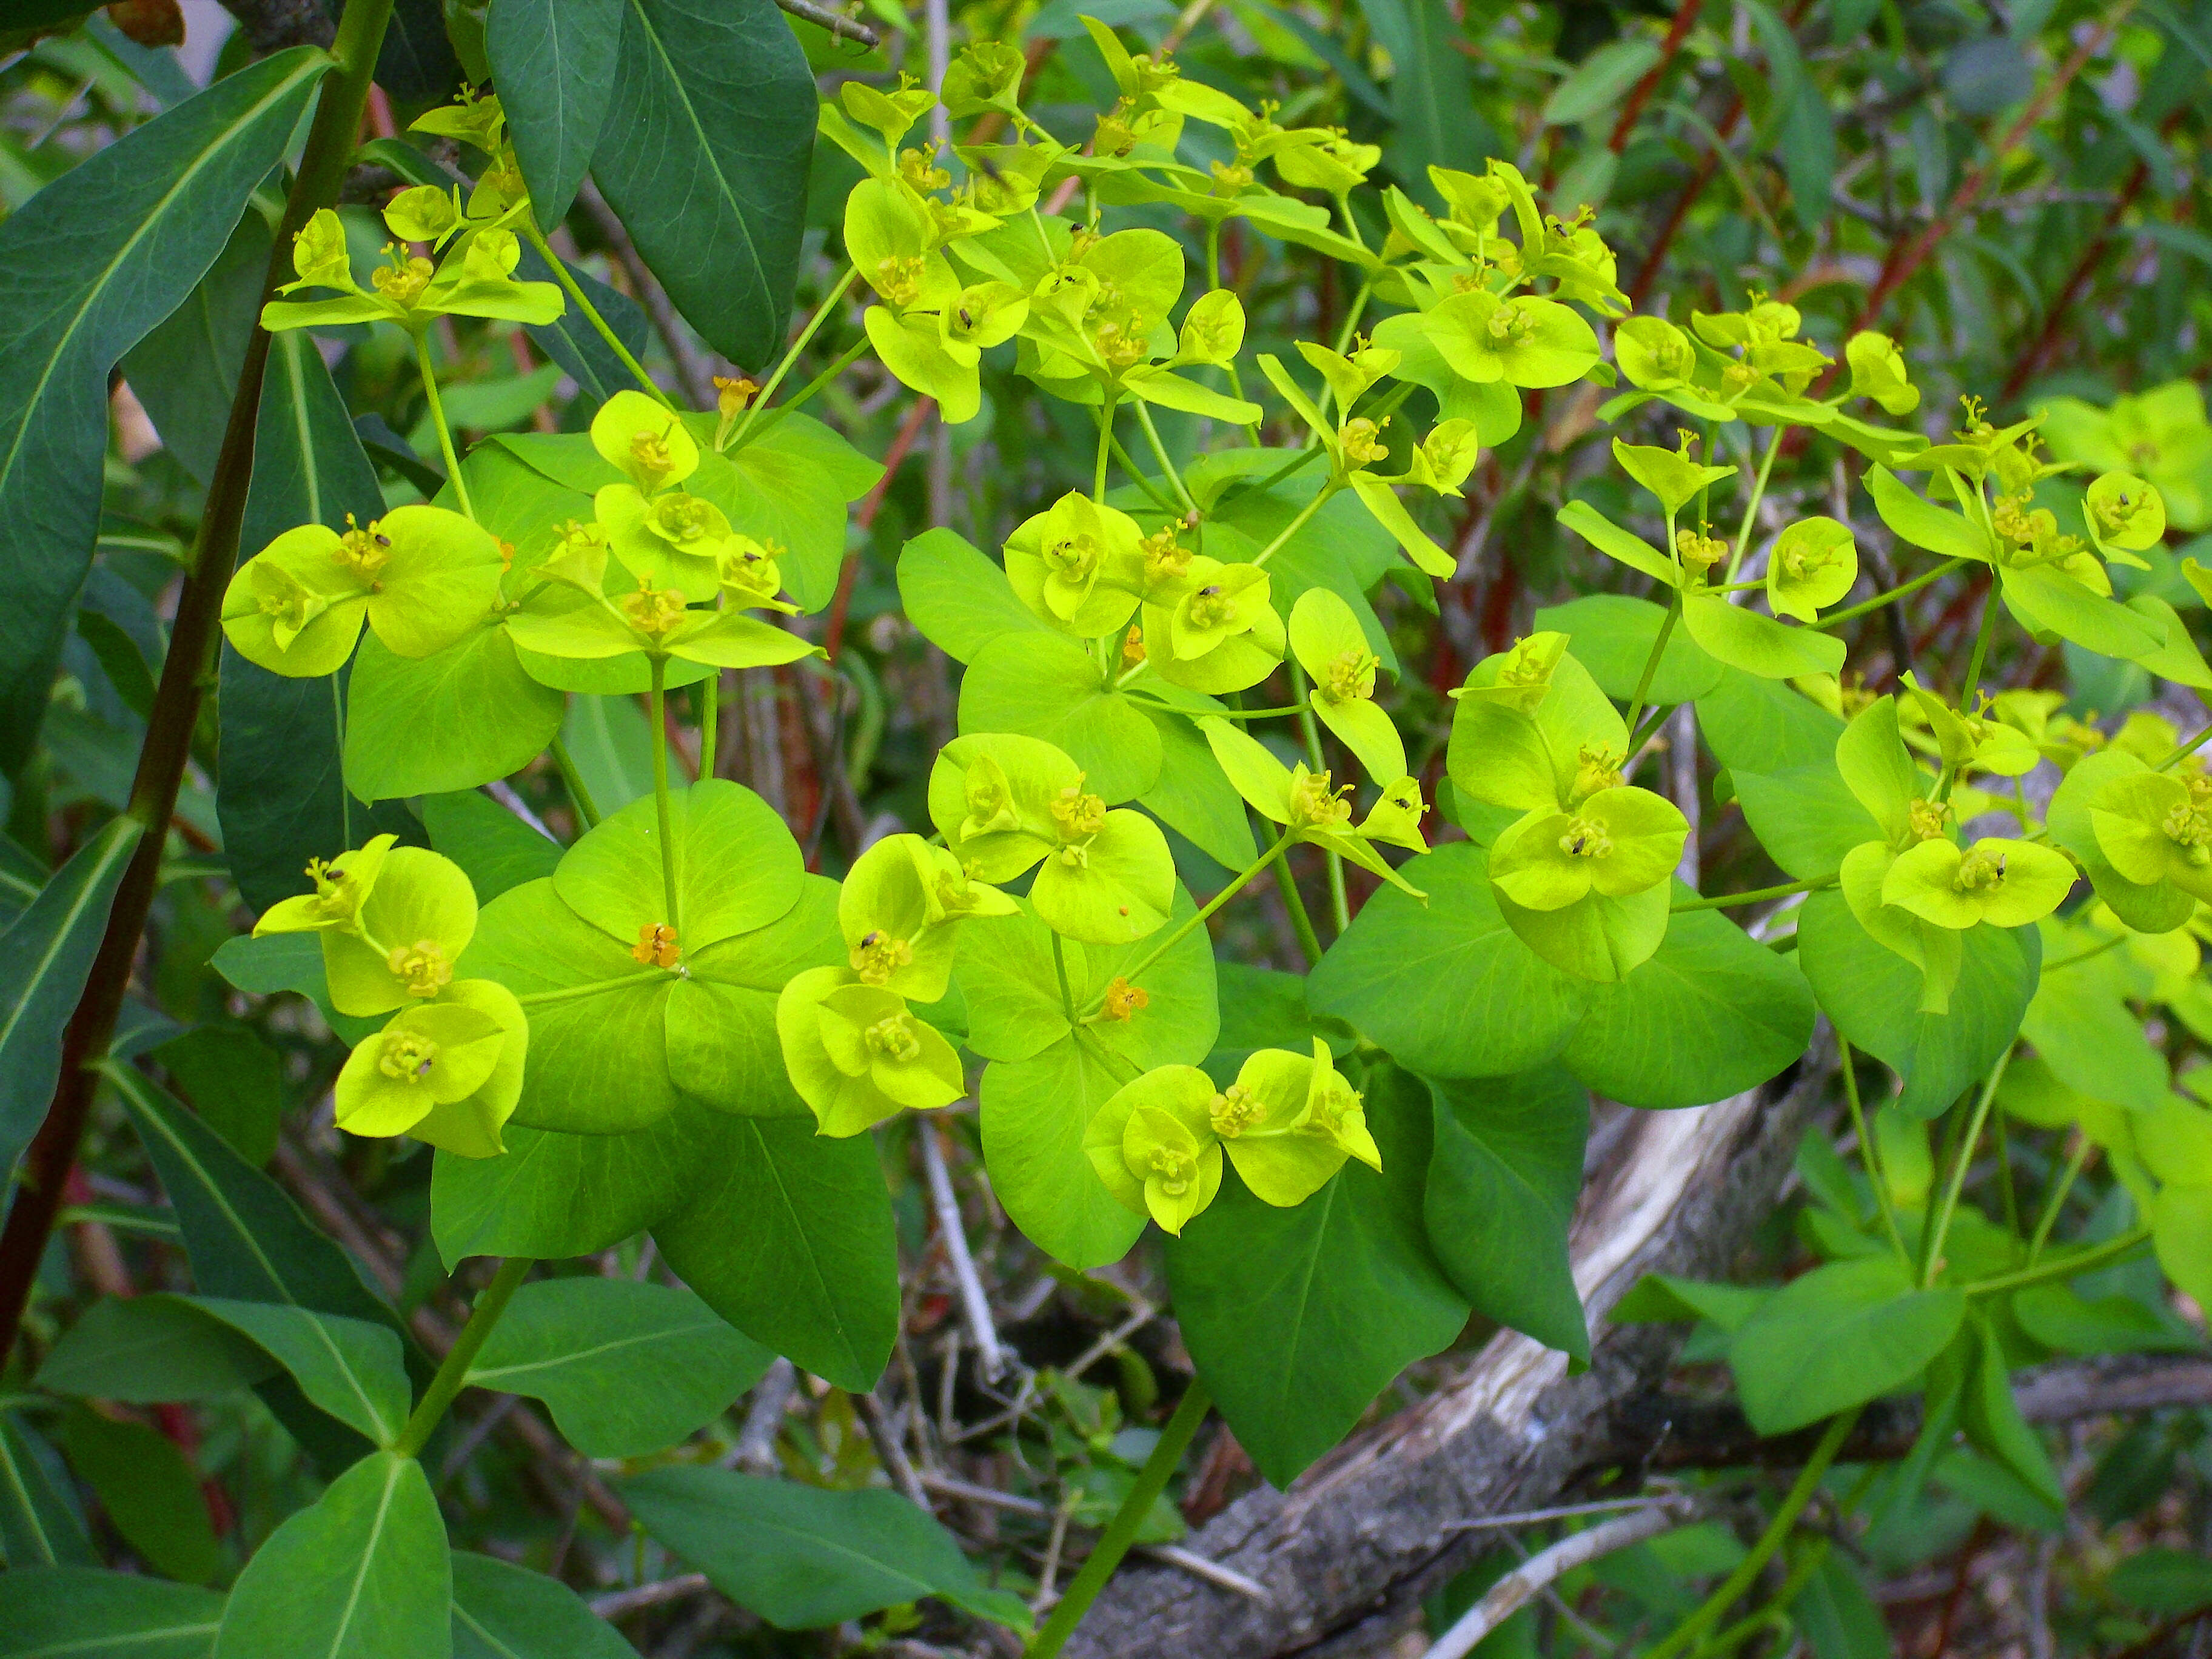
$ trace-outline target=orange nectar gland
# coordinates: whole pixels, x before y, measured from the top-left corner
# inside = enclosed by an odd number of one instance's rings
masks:
[[[1110,982],[1105,994],[1101,1017],[1104,1020],[1129,1021],[1135,1012],[1149,1006],[1149,993],[1142,988],[1131,985],[1125,977],[1116,976]]]
[[[665,924],[647,924],[641,926],[637,942],[630,951],[633,958],[644,965],[671,969],[678,965],[681,954],[675,929]]]
[[[889,937],[883,929],[868,932],[850,951],[848,959],[851,969],[864,983],[879,987],[886,983],[896,971],[912,962],[912,948],[908,940]]]
[[[453,970],[441,945],[434,939],[422,939],[411,945],[395,946],[387,953],[387,967],[410,995],[425,999],[434,997],[453,979]]]
[[[331,554],[333,562],[373,588],[378,586],[376,579],[388,560],[392,540],[380,531],[380,520],[372,520],[365,530],[358,525],[354,514],[346,514],[347,530],[340,535],[339,546]]]
[[[1146,661],[1147,654],[1140,625],[1132,624],[1127,630],[1121,643],[1121,660],[1125,665],[1133,665]]]

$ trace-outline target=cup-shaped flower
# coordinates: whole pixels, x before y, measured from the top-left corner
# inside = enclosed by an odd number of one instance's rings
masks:
[[[2083,512],[2094,541],[2109,559],[2116,554],[2136,554],[2160,544],[2166,531],[2166,515],[2163,498],[2154,485],[2128,472],[2106,472],[2092,482],[2085,493]],[[2141,564],[2141,561],[2129,557],[2117,562]]]
[[[1026,520],[1008,538],[1004,548],[1007,579],[1025,605],[1052,625],[1088,640],[1118,630],[1131,618],[1146,584],[1143,532],[1135,521],[1116,509],[1095,503],[1079,492],[1068,492],[1047,511]]]
[[[1524,388],[1561,386],[1578,379],[1600,359],[1597,340],[1590,325],[1575,311],[1556,301],[1524,295],[1505,298],[1479,288],[1447,299],[1425,315],[1422,330],[1455,375],[1475,385],[1502,382]]]
[[[1239,298],[1232,289],[1217,288],[1200,296],[1188,309],[1178,333],[1178,349],[1173,361],[1176,365],[1224,365],[1233,362],[1241,349],[1245,334],[1245,315]]]
[[[712,592],[718,583],[721,564],[732,537],[731,525],[721,509],[704,499],[673,487],[648,496],[630,483],[614,483],[604,486],[594,495],[593,511],[615,558],[635,578],[702,595]]]
[[[461,980],[449,985],[437,1000],[404,1009],[380,1031],[356,1046],[333,1087],[337,1127],[360,1136],[408,1135],[465,1157],[488,1158],[504,1152],[501,1131],[520,1096],[526,1054],[528,1024],[520,1003],[504,987],[489,980]]]
[[[915,309],[934,312],[957,301],[963,285],[945,256],[933,250],[933,228],[924,198],[900,180],[867,179],[853,188],[846,201],[843,222],[846,247],[861,278],[870,285],[894,316]]]
[[[1156,1068],[1125,1085],[1102,1105],[1085,1129],[1084,1150],[1091,1166],[1116,1200],[1134,1213],[1151,1216],[1164,1231],[1174,1235],[1212,1202],[1220,1187],[1223,1146],[1211,1122],[1211,1104],[1217,1092],[1208,1074],[1194,1066],[1173,1065]]]
[[[1157,824],[1139,811],[1115,809],[1085,786],[1085,775],[1062,751],[1038,739],[1007,734],[975,734],[945,746],[933,769],[929,791],[930,814],[965,873],[985,882],[1004,882],[1042,862],[1029,895],[1038,916],[1057,933],[1088,943],[1118,945],[1145,937],[1165,923],[1176,887],[1172,856]]]
[[[1782,532],[1770,552],[1766,584],[1770,609],[1778,616],[1790,616],[1808,623],[1816,621],[1820,609],[1837,603],[1849,593],[1857,577],[1856,546],[1850,526],[1829,517],[1815,516],[1795,522]]]
[[[520,244],[514,231],[494,226],[476,230],[444,262],[416,302],[416,311],[423,315],[457,314],[543,326],[562,317],[566,300],[554,283],[517,281],[514,275],[520,258]]]
[[[1620,373],[1634,386],[1646,390],[1662,390],[1689,386],[1698,364],[1697,349],[1681,328],[1659,316],[1638,316],[1623,320],[1614,331],[1614,356]]]
[[[453,861],[425,848],[394,846],[390,836],[380,836],[359,852],[343,854],[330,866],[309,866],[317,893],[282,902],[262,916],[254,933],[319,931],[330,996],[337,1012],[365,1018],[437,998],[453,981],[453,963],[474,934],[477,904],[469,878]]]
[[[910,1012],[905,998],[888,989],[860,983],[845,969],[819,968],[799,974],[785,987],[776,1003],[775,1023],[784,1062],[793,1085],[814,1114],[823,1134],[840,1138],[856,1135],[904,1109],[931,1109],[949,1104],[965,1092],[964,1078],[957,1054],[943,1035]]]
[[[1334,196],[1343,196],[1364,180],[1369,171],[1379,163],[1382,153],[1379,146],[1357,143],[1334,132],[1314,143],[1289,145],[1276,152],[1273,158],[1277,171],[1284,182],[1297,187],[1320,190]]]
[[[2032,738],[2025,732],[1993,716],[1991,702],[1984,696],[1980,708],[1972,714],[1950,708],[1942,699],[1920,685],[1909,670],[1903,679],[1912,696],[1912,709],[1924,720],[1946,764],[1954,769],[1988,772],[2007,776],[2021,775],[2033,770],[2042,757]]]
[[[683,482],[696,471],[700,459],[697,446],[678,414],[640,392],[625,390],[616,392],[597,412],[589,428],[593,447],[604,459],[623,472],[641,491],[650,493]]]
[[[1964,851],[1945,837],[1929,838],[1899,854],[1882,879],[1881,901],[1942,927],[1962,931],[1985,921],[2000,927],[2022,927],[2050,915],[2070,891],[2078,873],[2070,860],[2055,848],[2017,839],[1983,838]]]
[[[1271,581],[1265,568],[1248,564],[1225,564],[1202,555],[1191,556],[1178,598],[1171,603],[1146,603],[1143,614],[1145,643],[1152,667],[1171,683],[1213,696],[1258,684],[1278,667],[1288,645],[1284,623],[1270,602]]]
[[[1678,450],[1658,446],[1630,446],[1615,438],[1613,443],[1613,455],[1626,471],[1659,500],[1663,513],[1671,517],[1711,485],[1735,476],[1735,466],[1709,466],[1694,459],[1690,453],[1691,434],[1686,433]]]
[[[1350,1158],[1380,1170],[1382,1158],[1365,1121],[1361,1097],[1335,1069],[1328,1046],[1316,1037],[1311,1057],[1283,1049],[1262,1048],[1248,1056],[1233,1084],[1212,1097],[1208,1108],[1210,1122],[1247,1188],[1265,1202],[1285,1208],[1302,1202],[1329,1181]]]
[[[1624,898],[1665,883],[1680,860],[1689,826],[1673,802],[1646,790],[1626,786],[1600,789],[1568,811],[1533,811],[1499,834],[1492,849],[1489,868],[1492,882],[1522,908],[1540,911],[1559,910],[1594,892]]]
[[[1334,787],[1328,772],[1312,773],[1302,763],[1288,768],[1258,740],[1218,716],[1205,716],[1196,722],[1231,783],[1250,805],[1288,832],[1293,841],[1320,846],[1361,866],[1414,896],[1426,897],[1376,852],[1371,843],[1378,838],[1395,845],[1423,845],[1417,831],[1421,808],[1418,781],[1402,777],[1392,781],[1366,821],[1355,827],[1348,787]]]
[[[1903,354],[1891,337],[1870,331],[1854,334],[1846,344],[1846,358],[1850,369],[1850,396],[1871,398],[1886,413],[1894,416],[1907,414],[1917,407],[1921,395],[1910,383]]]
[[[839,890],[838,915],[852,973],[861,983],[886,988],[927,1004],[945,995],[955,948],[952,923],[969,916],[1012,915],[1018,908],[1012,898],[985,884],[969,880],[951,854],[910,833],[884,837],[854,861]]]
[[[1470,673],[1465,684],[1449,692],[1450,699],[1493,703],[1530,716],[1546,699],[1559,662],[1565,653],[1570,636],[1559,632],[1540,632],[1520,638],[1510,650],[1483,659]]]
[[[2212,902],[2212,793],[2198,781],[2186,781],[2168,773],[2142,771],[2117,775],[2097,794],[2089,814],[2097,844],[2115,871],[2127,880],[2143,886],[2166,884],[2203,902]]]
[[[224,596],[223,627],[234,648],[258,665],[291,678],[330,674],[349,656],[364,618],[395,655],[422,659],[451,645],[482,620],[497,599],[505,562],[498,540],[465,516],[434,506],[404,506],[363,527],[350,523],[343,533],[319,524],[301,526],[284,533],[234,574]]]
[[[1287,637],[1292,652],[1311,681],[1310,704],[1316,715],[1352,750],[1372,779],[1396,780],[1407,773],[1403,745],[1394,723],[1372,701],[1378,661],[1355,614],[1338,593],[1316,586],[1299,596],[1287,626]]]
[[[505,617],[505,625],[517,645],[545,656],[579,661],[601,660],[638,654],[735,668],[785,664],[821,651],[800,635],[744,615],[739,608],[692,608],[687,589],[659,586],[645,577],[634,591],[578,602],[572,592],[549,591]]]

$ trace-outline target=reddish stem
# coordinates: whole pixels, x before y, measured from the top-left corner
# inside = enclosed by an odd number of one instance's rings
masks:
[[[882,473],[855,513],[855,521],[864,537],[871,528],[897,472],[936,405],[933,398],[923,395],[913,406],[885,454]],[[857,551],[848,555],[842,568],[839,584],[829,613],[824,641],[828,660],[834,665],[841,651],[851,598],[856,582],[859,556]]]
[[[1659,59],[1632,88],[1607,142],[1607,149],[1618,156],[1624,149],[1635,125],[1678,52],[1699,14],[1702,0],[1682,0],[1669,30],[1662,42]]]

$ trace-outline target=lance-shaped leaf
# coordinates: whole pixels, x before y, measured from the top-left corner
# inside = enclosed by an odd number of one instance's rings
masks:
[[[1869,469],[1868,487],[1884,523],[1899,538],[1911,544],[1948,557],[1972,559],[1985,563],[1992,562],[1993,542],[1988,532],[1958,514],[1928,502],[1894,477],[1887,468],[1878,465]]]
[[[1683,623],[1691,635],[1709,655],[1729,665],[1765,678],[1782,679],[1838,672],[1844,664],[1847,647],[1839,637],[1804,628],[1793,628],[1713,594],[1692,592],[1683,598]]]
[[[58,1078],[64,1030],[82,991],[106,927],[114,895],[143,832],[137,820],[118,817],[88,842],[40,890],[38,896],[0,936],[0,1170],[10,1170],[39,1127]]]
[[[0,568],[0,731],[8,734],[0,762],[11,771],[21,763],[45,703],[70,602],[83,579],[97,533],[107,416],[106,375],[121,355],[179,305],[221,253],[246,195],[279,159],[317,82],[332,63],[325,52],[301,48],[269,57],[137,128],[65,173],[0,225],[0,542],[17,550]]]
[[[487,1555],[457,1550],[451,1554],[453,1659],[629,1659],[635,1650],[615,1627],[597,1617],[577,1595],[561,1582]]]
[[[327,1659],[382,1659],[399,1654],[440,1659],[451,1653],[451,1570],[444,1522],[419,1462],[380,1452],[362,1460],[332,1483],[313,1505],[292,1516],[254,1553],[231,1593],[214,1646],[215,1659],[274,1659],[274,1656],[311,1652]]]
[[[246,1338],[291,1375],[313,1403],[380,1445],[390,1445],[409,1415],[410,1389],[398,1335],[385,1324],[291,1306],[198,1295],[146,1297],[147,1302],[190,1309]]]
[[[1680,585],[1681,574],[1672,557],[1636,535],[1611,523],[1586,501],[1570,501],[1557,514],[1559,524],[1580,536],[1609,556],[1670,587]]]
[[[106,1572],[83,1566],[33,1568],[37,1565],[27,1561],[8,1575],[9,1604],[6,1631],[0,1633],[0,1655],[13,1659],[64,1652],[162,1658],[206,1654],[223,1613],[224,1599],[221,1594],[190,1584],[169,1583],[139,1572]]]
[[[565,216],[598,144],[613,85],[613,65],[625,7],[618,0],[508,0],[486,21],[485,47],[512,143],[530,191],[532,213],[544,225],[557,225]]]
[[[592,156],[592,171],[650,266],[684,314],[714,348],[744,367],[763,366],[781,346],[798,258],[817,98],[805,54],[779,12],[764,5],[728,6],[708,0],[628,0],[607,107],[623,110],[624,118],[605,125]]]

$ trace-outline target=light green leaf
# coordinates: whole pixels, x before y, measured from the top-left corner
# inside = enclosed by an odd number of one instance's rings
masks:
[[[1569,649],[1608,696],[1624,700],[1634,695],[1666,614],[1664,606],[1623,595],[1592,594],[1562,605],[1539,608],[1533,621],[1536,630],[1561,632],[1570,636]],[[1673,705],[1705,696],[1718,686],[1723,670],[1678,623],[1668,637],[1646,695],[1652,705]]]
[[[1680,586],[1681,574],[1671,556],[1614,525],[1588,503],[1578,500],[1570,501],[1557,514],[1558,522],[1615,560],[1653,578],[1666,587]]]
[[[1745,1413],[1763,1436],[1801,1428],[1906,1386],[1957,1334],[1966,1311],[1966,1295],[1955,1287],[1917,1291],[1906,1267],[1887,1255],[1828,1264],[1802,1276],[1765,1301],[1735,1333],[1728,1352]]]
[[[1054,631],[1018,599],[1000,565],[952,531],[938,527],[905,543],[896,567],[900,594],[909,621],[956,661],[971,664],[984,648],[1002,635],[1011,634],[1051,635]]]
[[[1768,679],[1784,679],[1838,672],[1847,654],[1843,639],[1802,627],[1793,627],[1712,594],[1690,594],[1685,596],[1683,625],[1706,653],[1723,663]]]
[[[430,656],[413,660],[395,655],[372,634],[362,641],[349,684],[344,752],[345,784],[356,797],[370,801],[471,788],[511,775],[543,752],[560,729],[566,699],[526,672],[504,627],[478,627],[457,643]]]
[[[1948,558],[1966,558],[1988,564],[1992,560],[1992,543],[1988,532],[1957,513],[1932,505],[1899,481],[1885,467],[1877,464],[1868,470],[1867,485],[1883,522],[1905,542]]]
[[[980,648],[962,680],[958,721],[963,733],[1009,732],[1038,738],[1061,749],[1085,772],[1088,789],[1113,802],[1139,796],[1156,783],[1161,768],[1161,739],[1152,720],[1129,696],[1104,682],[1097,665],[1080,642],[1056,634],[1004,634]]]
[[[1146,1218],[1124,1207],[1100,1180],[1084,1152],[1085,1130],[1101,1106],[1139,1072],[1079,1034],[1069,1033],[1027,1059],[988,1066],[979,1091],[982,1143],[998,1200],[1030,1241],[1066,1266],[1084,1270],[1121,1260],[1145,1229]]]

